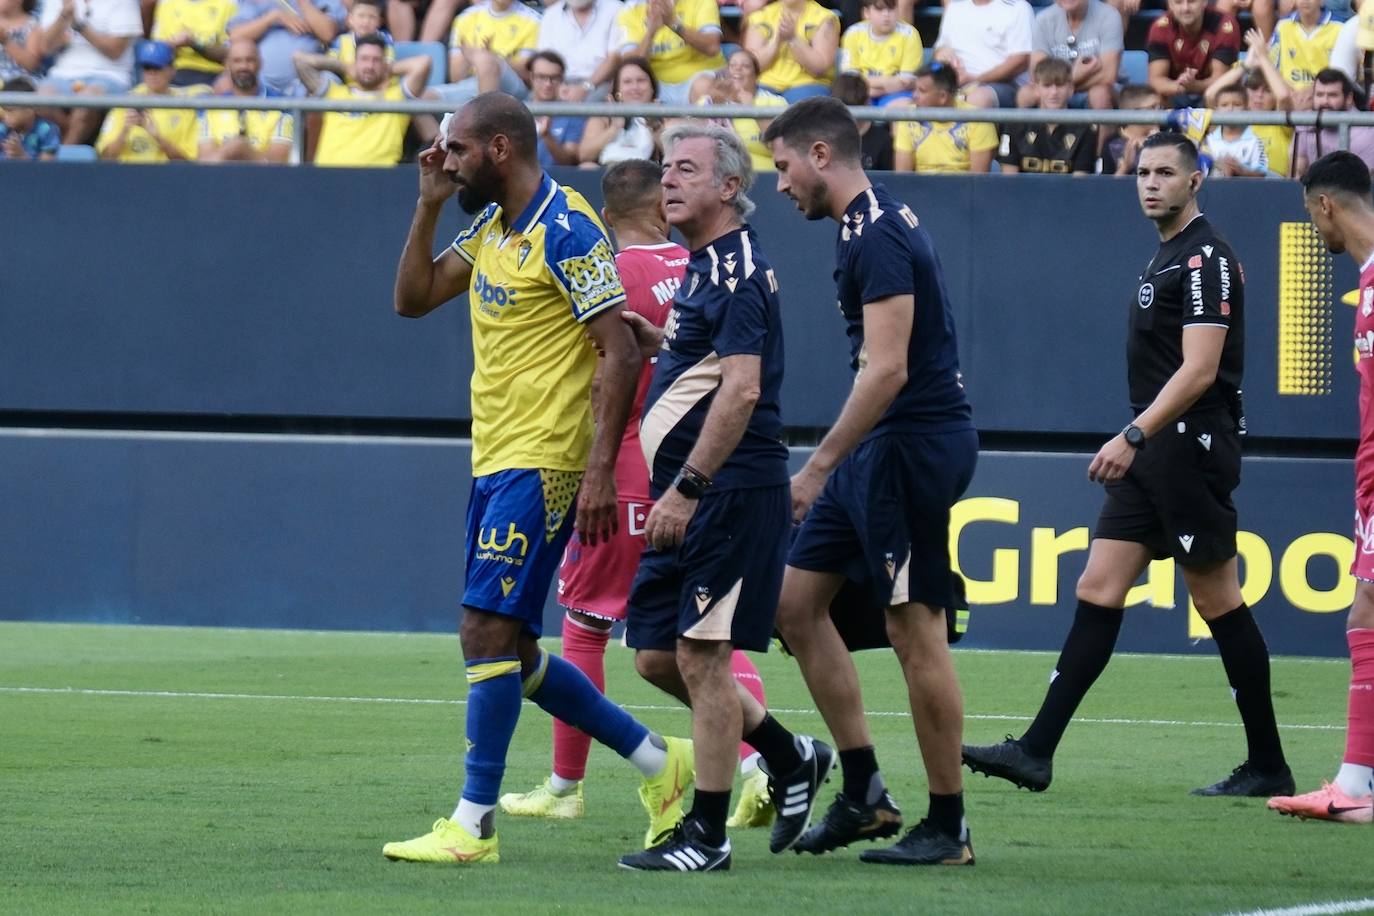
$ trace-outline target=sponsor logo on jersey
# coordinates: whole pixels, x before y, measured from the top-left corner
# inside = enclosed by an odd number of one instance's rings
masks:
[[[605,302],[623,294],[621,280],[614,261],[614,256],[606,239],[598,239],[587,254],[559,261],[557,266],[565,278],[573,297],[574,308],[579,314],[594,310]]]
[[[490,528],[478,527],[477,548],[473,559],[504,563],[513,566],[522,566],[528,550],[528,538],[518,531],[515,524],[511,521],[504,532],[495,526]]]

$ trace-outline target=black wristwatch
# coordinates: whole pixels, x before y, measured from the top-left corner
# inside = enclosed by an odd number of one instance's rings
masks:
[[[673,487],[687,499],[700,500],[712,483],[711,479],[697,471],[689,465],[684,464],[673,482]]]
[[[1138,450],[1142,450],[1145,446],[1146,438],[1144,432],[1133,423],[1128,425],[1123,429],[1122,433],[1127,444]]]

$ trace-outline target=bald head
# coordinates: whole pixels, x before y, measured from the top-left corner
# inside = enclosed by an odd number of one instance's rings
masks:
[[[487,146],[498,136],[504,136],[510,145],[512,158],[523,165],[537,165],[537,136],[533,117],[523,103],[503,91],[492,91],[475,97],[460,108],[454,120],[456,130],[478,145]]]
[[[261,67],[261,56],[256,42],[245,39],[237,39],[230,42],[225,61],[225,68],[238,94],[255,94],[258,90],[258,79]]]

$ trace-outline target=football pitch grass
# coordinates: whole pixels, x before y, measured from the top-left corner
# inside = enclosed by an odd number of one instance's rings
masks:
[[[630,765],[594,746],[586,788],[588,816],[572,823],[500,817],[501,864],[482,868],[390,863],[380,855],[383,842],[416,836],[452,810],[460,783],[465,685],[455,636],[0,623],[0,913],[541,913],[547,912],[690,913],[1224,913],[1374,899],[1374,834],[1368,826],[1296,821],[1265,811],[1262,800],[1190,798],[1188,789],[1221,778],[1243,758],[1245,742],[1217,659],[1120,655],[1083,705],[1060,750],[1052,788],[1039,796],[975,775],[965,785],[977,867],[918,869],[862,865],[854,848],[824,857],[768,854],[766,830],[733,830],[733,870],[717,875],[654,875],[619,871],[615,858],[638,847],[645,826]],[[1341,754],[1348,666],[1342,661],[1275,659],[1276,708],[1300,791],[1331,777]],[[1053,654],[959,651],[956,656],[969,716],[965,738],[982,744],[1021,730],[1042,695]],[[925,787],[899,672],[889,652],[858,656],[880,763],[911,825],[925,812]],[[630,651],[612,645],[607,655],[608,691],[654,730],[685,735],[689,715],[634,676]],[[758,660],[772,708],[797,731],[826,735],[792,661],[772,652]],[[513,742],[504,789],[522,792],[542,780],[549,766],[549,719],[527,703]],[[837,772],[817,812],[838,789]]]

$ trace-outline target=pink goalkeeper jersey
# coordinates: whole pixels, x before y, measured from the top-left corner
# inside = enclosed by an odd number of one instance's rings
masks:
[[[1355,325],[1355,344],[1358,357],[1357,370],[1360,377],[1359,406],[1360,432],[1356,456],[1356,487],[1357,499],[1367,499],[1374,495],[1374,254],[1361,267],[1359,285],[1359,302]]]
[[[659,328],[664,325],[671,310],[673,297],[681,282],[690,256],[687,250],[671,241],[656,245],[628,246],[615,256],[626,295],[626,308],[643,316]],[[639,440],[639,428],[642,407],[654,369],[654,361],[645,361],[638,384],[635,398],[617,459],[616,482],[618,499],[648,502],[649,498],[649,477]]]

